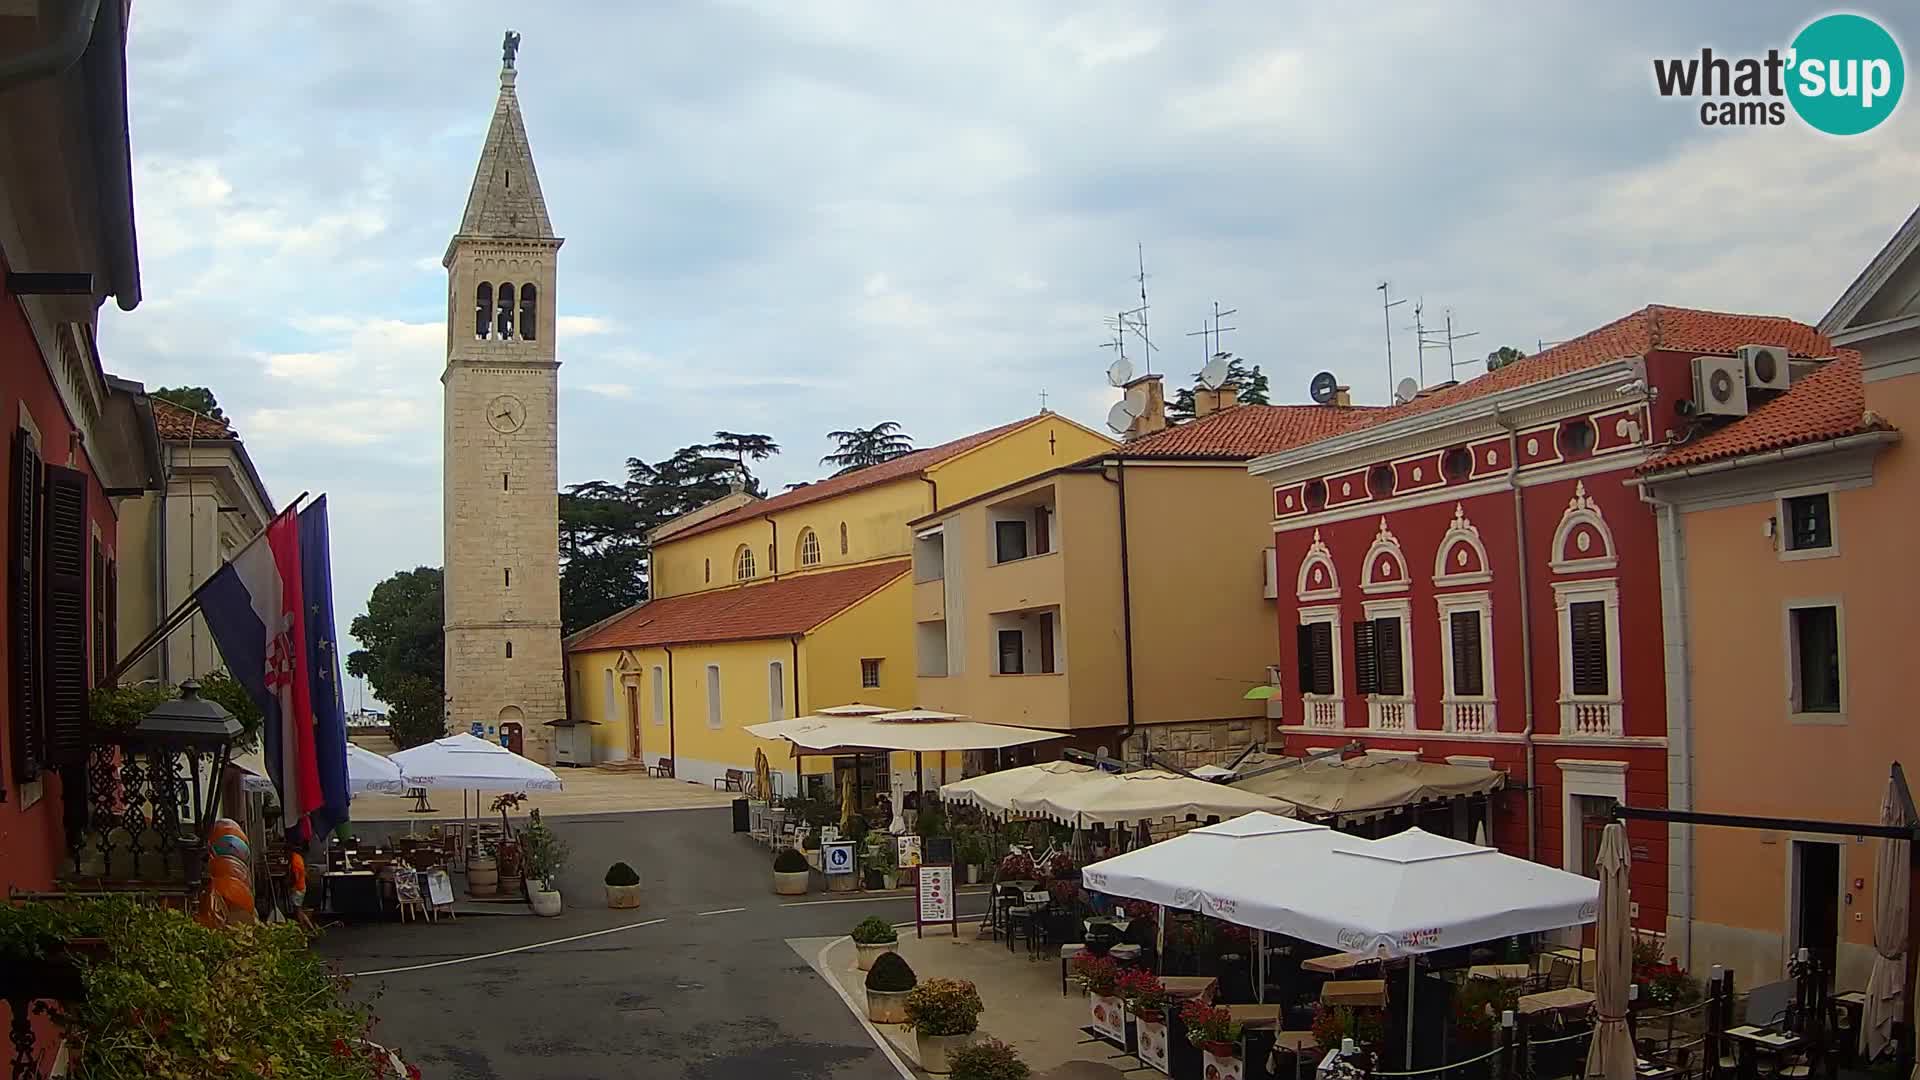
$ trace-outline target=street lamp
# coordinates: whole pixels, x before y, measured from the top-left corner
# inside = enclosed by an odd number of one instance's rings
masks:
[[[144,750],[156,831],[175,837],[181,849],[187,882],[197,884],[204,866],[206,837],[217,814],[219,789],[234,741],[242,729],[240,723],[220,703],[200,697],[200,684],[191,679],[181,684],[179,697],[162,702],[147,713],[135,730],[140,750]]]

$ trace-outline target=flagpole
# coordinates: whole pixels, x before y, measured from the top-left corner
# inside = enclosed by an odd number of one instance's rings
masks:
[[[211,573],[208,580],[200,583],[189,596],[164,618],[156,628],[137,643],[126,655],[111,666],[106,682],[110,686],[117,685],[122,674],[198,613],[201,592],[212,579]],[[284,509],[277,514],[225,563],[230,563],[264,537],[271,525],[287,515],[295,512],[311,492],[303,491]]]

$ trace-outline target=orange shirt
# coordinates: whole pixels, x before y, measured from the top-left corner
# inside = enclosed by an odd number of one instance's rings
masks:
[[[305,893],[307,886],[307,874],[305,861],[301,853],[295,852],[290,855],[289,866],[289,887],[292,892]]]

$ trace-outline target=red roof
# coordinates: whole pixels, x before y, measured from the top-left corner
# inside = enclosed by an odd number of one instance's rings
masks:
[[[1841,350],[1839,357],[1793,385],[1791,389],[1750,413],[1692,443],[1679,445],[1643,464],[1638,471],[1647,474],[1837,438],[1872,430],[1891,430],[1890,425],[1866,413],[1859,354],[1851,350]]]
[[[930,467],[994,440],[1040,418],[1036,415],[937,446],[921,450],[846,474],[829,478],[752,503],[680,531],[660,538],[659,543],[670,543],[772,513],[787,510],[850,492],[919,475]]]
[[[176,440],[201,439],[234,439],[236,435],[225,420],[214,420],[154,396],[150,401],[156,428],[161,439]]]
[[[1243,460],[1293,447],[1357,427],[1380,410],[1374,406],[1282,405],[1241,405],[1149,435],[1101,457],[1150,458],[1206,457],[1227,460]]]
[[[1834,356],[1832,342],[1813,327],[1784,317],[1735,314],[1659,305],[1651,305],[1583,335],[1455,386],[1429,394],[1404,405],[1375,410],[1355,426],[1361,427],[1437,409],[1629,357],[1641,357],[1660,350],[1726,354],[1745,344],[1768,344],[1786,347],[1794,357]]]
[[[908,572],[912,560],[900,559],[842,570],[807,573],[758,584],[705,591],[643,602],[589,631],[567,645],[569,652],[781,637],[803,634]]]

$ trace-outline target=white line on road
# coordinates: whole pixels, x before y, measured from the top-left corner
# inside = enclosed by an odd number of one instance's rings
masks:
[[[868,1017],[865,1009],[855,1002],[851,994],[827,968],[827,953],[836,943],[849,939],[842,937],[830,941],[820,949],[811,965],[819,976],[834,989],[857,1021],[904,1080],[915,1080],[915,1073],[903,1060],[891,1044]]]
[[[664,917],[575,935],[569,937],[534,943],[489,953],[422,964],[361,972],[349,973],[347,977],[353,978],[395,974],[430,969],[499,957],[645,927],[665,922]]]
[[[732,907],[734,908],[718,909],[696,913],[700,917],[741,912],[747,910],[745,907]]]

